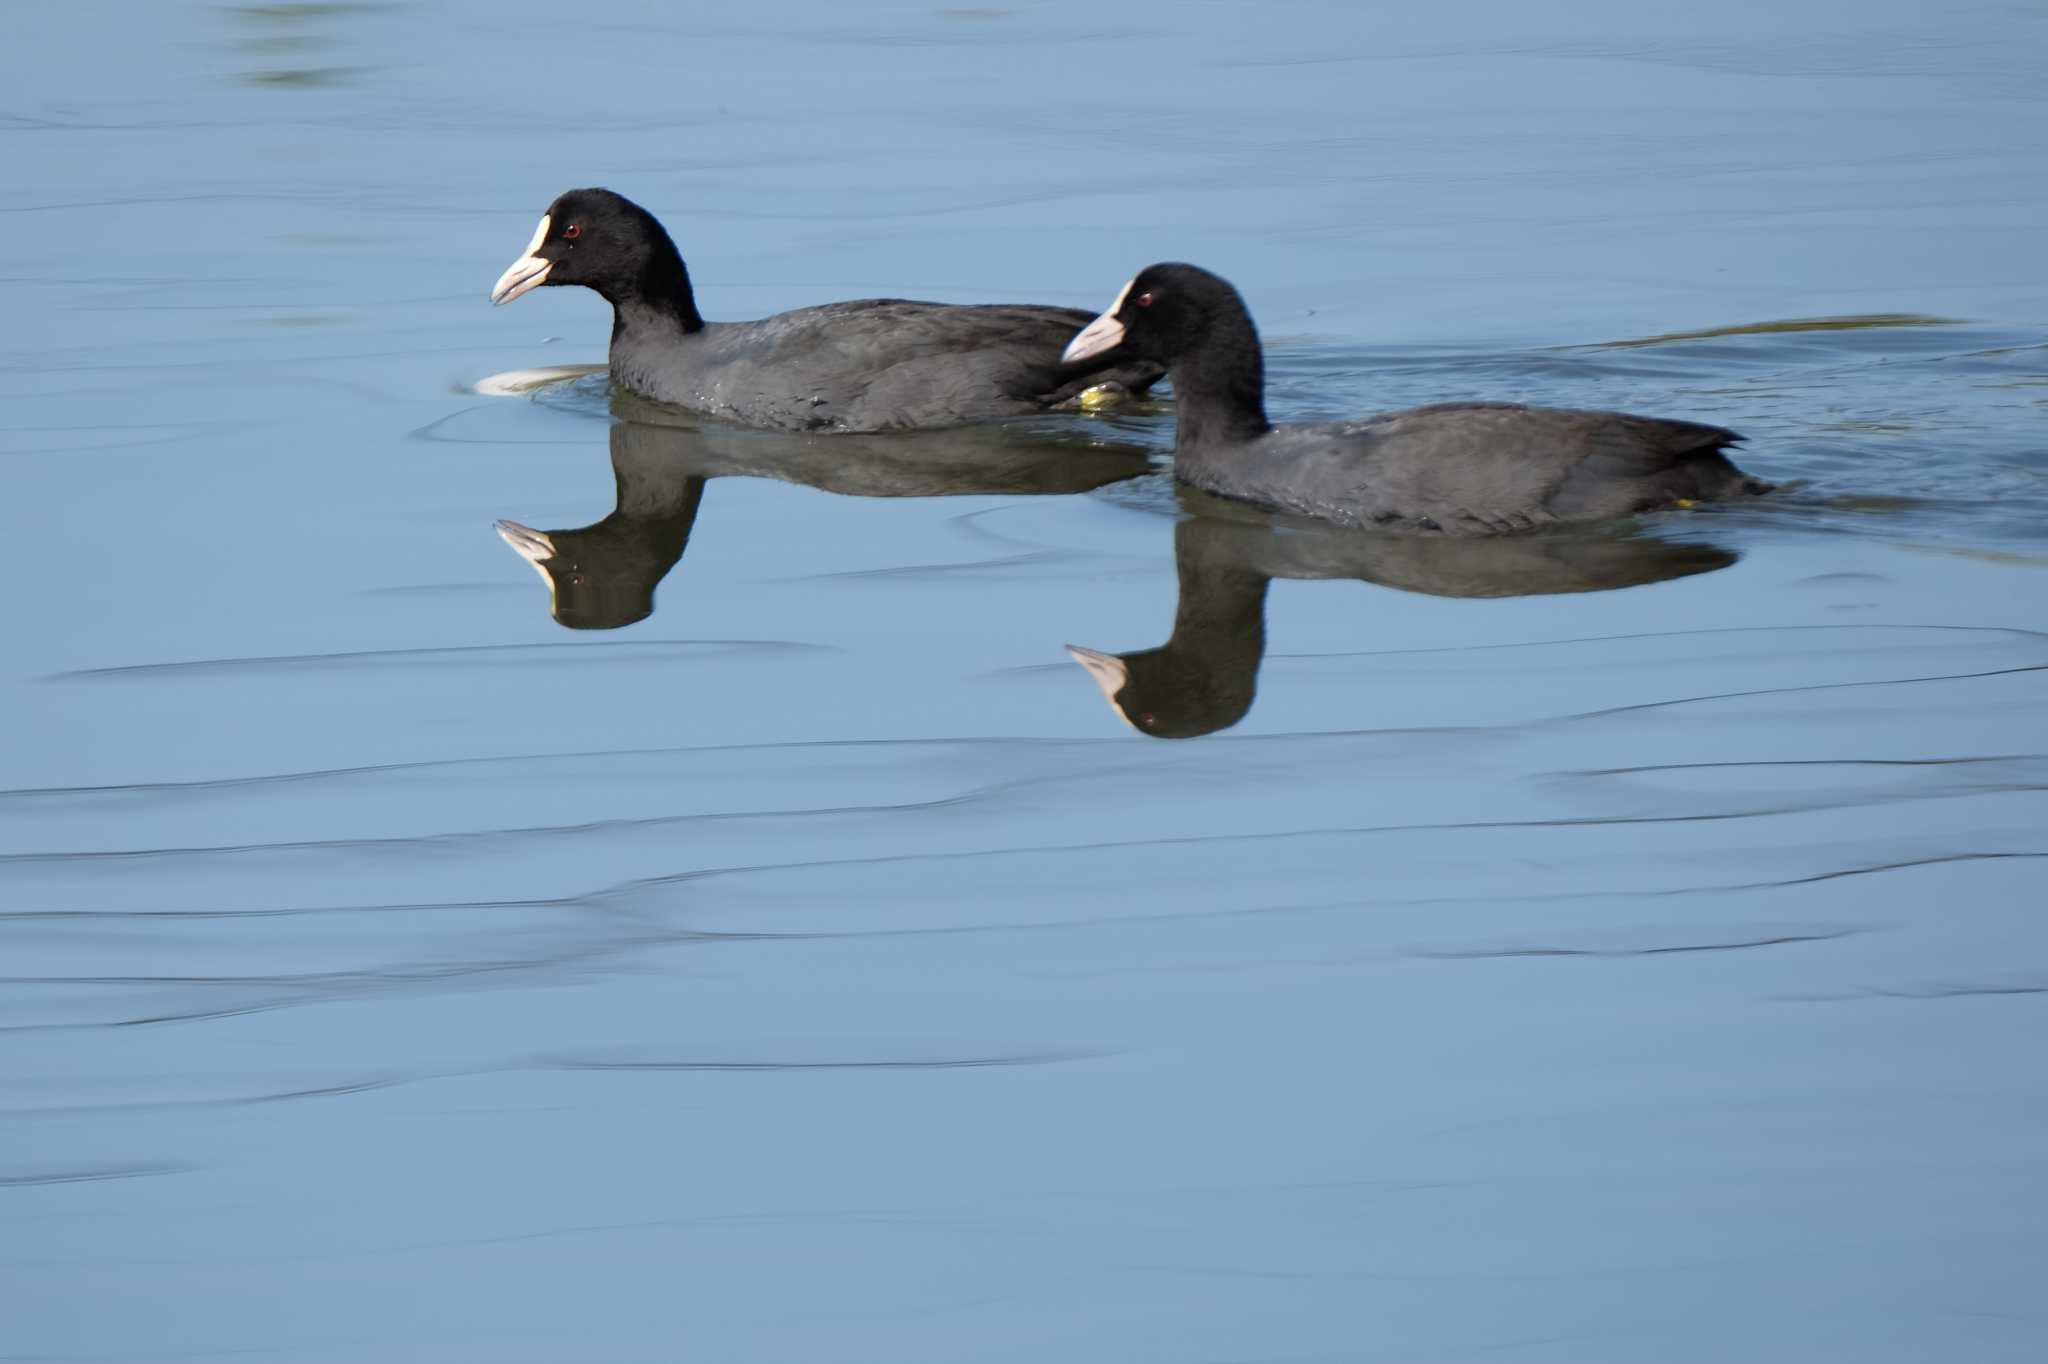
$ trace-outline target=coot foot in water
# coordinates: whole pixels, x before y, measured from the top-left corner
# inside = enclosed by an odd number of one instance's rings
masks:
[[[1109,309],[1073,338],[1064,355],[1069,362],[1154,362],[1169,370],[1178,409],[1174,469],[1179,480],[1218,495],[1349,526],[1466,535],[1501,533],[1563,523],[1606,520],[1645,511],[1765,492],[1771,485],[1741,473],[1722,452],[1743,437],[1717,426],[1611,412],[1553,409],[1489,402],[1445,403],[1329,424],[1274,426],[1264,415],[1262,346],[1239,293],[1226,280],[1189,264],[1165,263],[1148,267],[1126,285]]]
[[[1031,414],[1078,402],[1084,390],[1112,383],[1136,393],[1155,383],[1164,370],[1153,362],[1116,357],[1067,364],[1061,347],[1089,315],[1084,310],[1034,305],[949,305],[893,299],[870,299],[797,310],[752,322],[708,323],[698,313],[686,268],[669,235],[650,213],[607,189],[580,189],[563,194],[549,207],[525,252],[501,275],[490,297],[504,304],[541,285],[584,285],[614,306],[609,368],[614,381],[645,397],[750,426],[809,431],[882,431],[950,426]]]

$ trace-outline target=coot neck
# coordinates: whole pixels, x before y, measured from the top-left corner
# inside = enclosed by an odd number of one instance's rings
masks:
[[[1263,352],[1253,323],[1241,310],[1229,310],[1206,325],[1201,343],[1169,368],[1176,401],[1176,449],[1250,441],[1272,429],[1263,406]]]
[[[640,271],[621,286],[601,290],[614,307],[614,341],[626,330],[674,331],[687,336],[703,330],[705,324],[696,307],[688,272],[672,242],[661,232]]]

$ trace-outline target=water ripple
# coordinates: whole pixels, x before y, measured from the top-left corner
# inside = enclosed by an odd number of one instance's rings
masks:
[[[171,661],[79,669],[47,675],[43,680],[118,679],[184,674],[263,672],[310,668],[455,663],[550,663],[577,659],[594,650],[606,658],[656,661],[749,654],[836,653],[833,647],[804,641],[728,640],[606,641],[454,646]]]

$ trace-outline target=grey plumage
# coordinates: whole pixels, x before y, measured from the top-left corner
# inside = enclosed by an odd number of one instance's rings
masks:
[[[615,330],[610,359],[613,379],[643,396],[749,426],[794,430],[877,432],[950,426],[1043,412],[1066,404],[1088,387],[1109,382],[1139,392],[1162,375],[1160,367],[1139,362],[1066,369],[1058,363],[1062,346],[1090,316],[1084,310],[1034,305],[955,305],[877,298],[805,308],[750,322],[708,323],[690,334],[657,313],[625,313],[633,322]]]
[[[1247,442],[1198,445],[1175,453],[1178,477],[1206,491],[1348,526],[1454,534],[1494,534],[1565,523],[1606,520],[1692,501],[1719,500],[1766,489],[1745,476],[1720,452],[1743,438],[1720,427],[1618,413],[1477,402],[1431,405],[1339,423],[1277,427]]]

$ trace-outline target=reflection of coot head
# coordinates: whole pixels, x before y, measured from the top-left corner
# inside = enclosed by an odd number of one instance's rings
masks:
[[[635,522],[616,512],[595,525],[577,530],[538,531],[507,519],[495,524],[504,541],[536,568],[550,588],[552,617],[562,626],[573,629],[613,629],[634,623],[652,614],[656,585],[681,555],[690,530],[690,517],[656,522]],[[701,496],[703,480],[694,480],[696,495]],[[690,502],[690,516],[694,517],[695,497]]]
[[[1251,710],[1264,649],[1264,601],[1271,578],[1326,579],[1355,578],[1418,593],[1473,598],[1603,591],[1713,571],[1735,563],[1737,555],[1710,545],[1592,534],[1463,539],[1302,530],[1194,518],[1176,525],[1175,554],[1179,591],[1172,634],[1160,647],[1121,654],[1067,645],[1119,716],[1140,732],[1164,739],[1208,734],[1236,724]]]
[[[1117,714],[1139,732],[1158,738],[1186,738],[1211,733],[1237,724],[1252,706],[1264,643],[1264,605],[1270,574],[1253,565],[1247,552],[1257,542],[1238,533],[1248,528],[1193,518],[1175,527],[1175,559],[1179,588],[1171,636],[1163,646],[1117,655],[1068,644],[1069,653],[1086,669]]]
[[[655,588],[684,552],[700,506],[706,478],[678,456],[679,433],[618,422],[610,428],[609,442],[616,489],[615,510],[594,526],[541,532],[508,519],[496,522],[498,533],[549,584],[552,617],[570,629],[615,629],[643,619],[653,612]]]
[[[1067,651],[1087,670],[1115,712],[1137,731],[1155,738],[1187,738],[1212,733],[1238,723],[1249,710],[1254,698],[1257,659],[1248,667],[1228,667],[1219,656],[1169,645],[1119,656],[1070,644]]]

